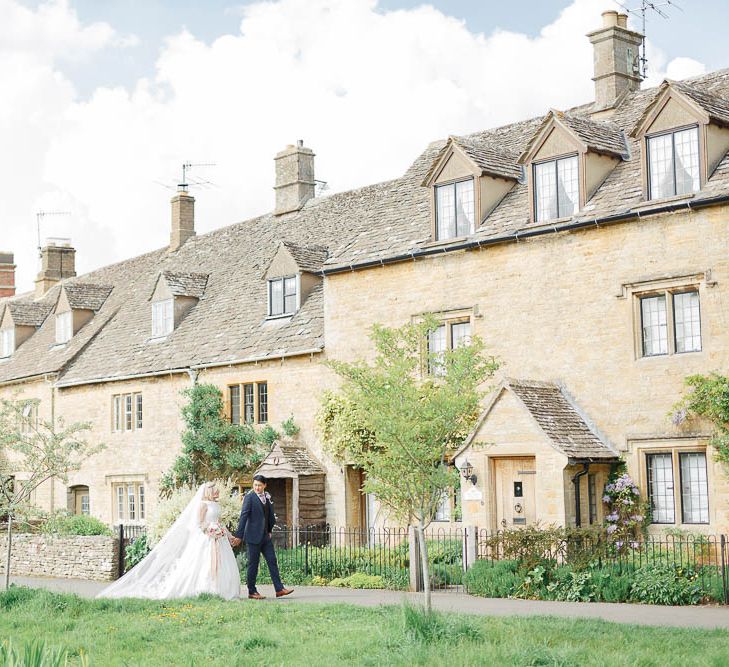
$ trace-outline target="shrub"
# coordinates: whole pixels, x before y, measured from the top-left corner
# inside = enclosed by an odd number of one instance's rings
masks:
[[[633,570],[625,568],[595,568],[592,573],[592,582],[595,595],[594,600],[605,602],[625,602],[630,600],[630,592],[633,581]]]
[[[578,601],[585,602],[593,601],[595,598],[595,591],[592,571],[586,570],[576,572],[567,567],[562,567],[556,569],[552,574],[552,580],[546,587],[549,598],[560,601],[569,601],[574,602]]]
[[[147,535],[143,534],[128,545],[125,550],[125,570],[128,571],[144,559],[151,550],[147,539]]]
[[[669,605],[691,605],[700,603],[705,596],[697,573],[691,569],[661,565],[638,568],[634,574],[630,594],[633,601],[650,604]]]
[[[101,521],[94,517],[86,515],[76,515],[70,514],[66,511],[62,511],[51,514],[41,527],[41,532],[45,534],[85,536],[103,535],[107,536],[112,534],[110,529]]]
[[[521,581],[518,571],[518,563],[514,561],[497,561],[477,560],[464,575],[464,582],[469,594],[497,598],[511,596]]]

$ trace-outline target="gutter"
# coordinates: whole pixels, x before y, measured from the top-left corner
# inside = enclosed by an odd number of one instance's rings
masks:
[[[63,388],[102,383],[139,379],[150,377],[179,374],[186,374],[205,369],[238,365],[280,359],[297,356],[304,356],[322,352],[324,348],[320,347],[300,351],[273,355],[269,355],[202,364],[193,364],[189,366],[151,372],[132,374],[121,376],[111,376],[68,382],[56,383],[57,388]]]
[[[467,241],[453,245],[434,248],[426,248],[382,259],[370,260],[356,264],[350,264],[321,270],[320,275],[325,276],[329,275],[401,262],[437,254],[462,250],[471,250],[544,235],[582,229],[623,222],[644,217],[685,209],[690,210],[699,209],[729,203],[729,195],[720,195],[695,201],[689,200],[665,205],[640,211],[633,211],[596,218],[582,220],[557,227],[549,227],[512,233],[508,235],[488,239]]]

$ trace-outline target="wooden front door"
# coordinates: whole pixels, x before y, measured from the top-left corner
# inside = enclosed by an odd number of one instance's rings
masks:
[[[90,513],[89,492],[89,487],[75,487],[73,490],[73,513],[79,515],[83,514],[87,515]]]
[[[494,459],[495,498],[496,504],[496,530],[518,528],[534,524],[536,520],[535,491],[536,465],[534,457],[522,457],[518,458]]]

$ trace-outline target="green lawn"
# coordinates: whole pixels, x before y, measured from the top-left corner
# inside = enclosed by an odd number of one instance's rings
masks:
[[[224,602],[213,597],[171,602],[86,600],[73,596],[19,588],[0,594],[0,636],[20,649],[24,643],[41,637],[50,647],[67,648],[73,657],[69,664],[82,664],[79,655],[87,654],[89,665],[166,665],[306,665],[310,667],[345,664],[368,665],[629,665],[633,666],[702,665],[726,666],[729,653],[729,632],[638,627],[601,622],[547,618],[503,618],[437,615],[433,622],[399,607],[362,608],[343,605],[313,605],[285,602],[257,603],[252,601]]]

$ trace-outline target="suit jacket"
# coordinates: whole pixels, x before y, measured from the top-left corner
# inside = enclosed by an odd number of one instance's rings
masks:
[[[251,491],[244,496],[238,527],[235,536],[249,544],[259,544],[263,543],[276,524],[273,503],[268,495],[266,506],[262,503],[255,492]]]

